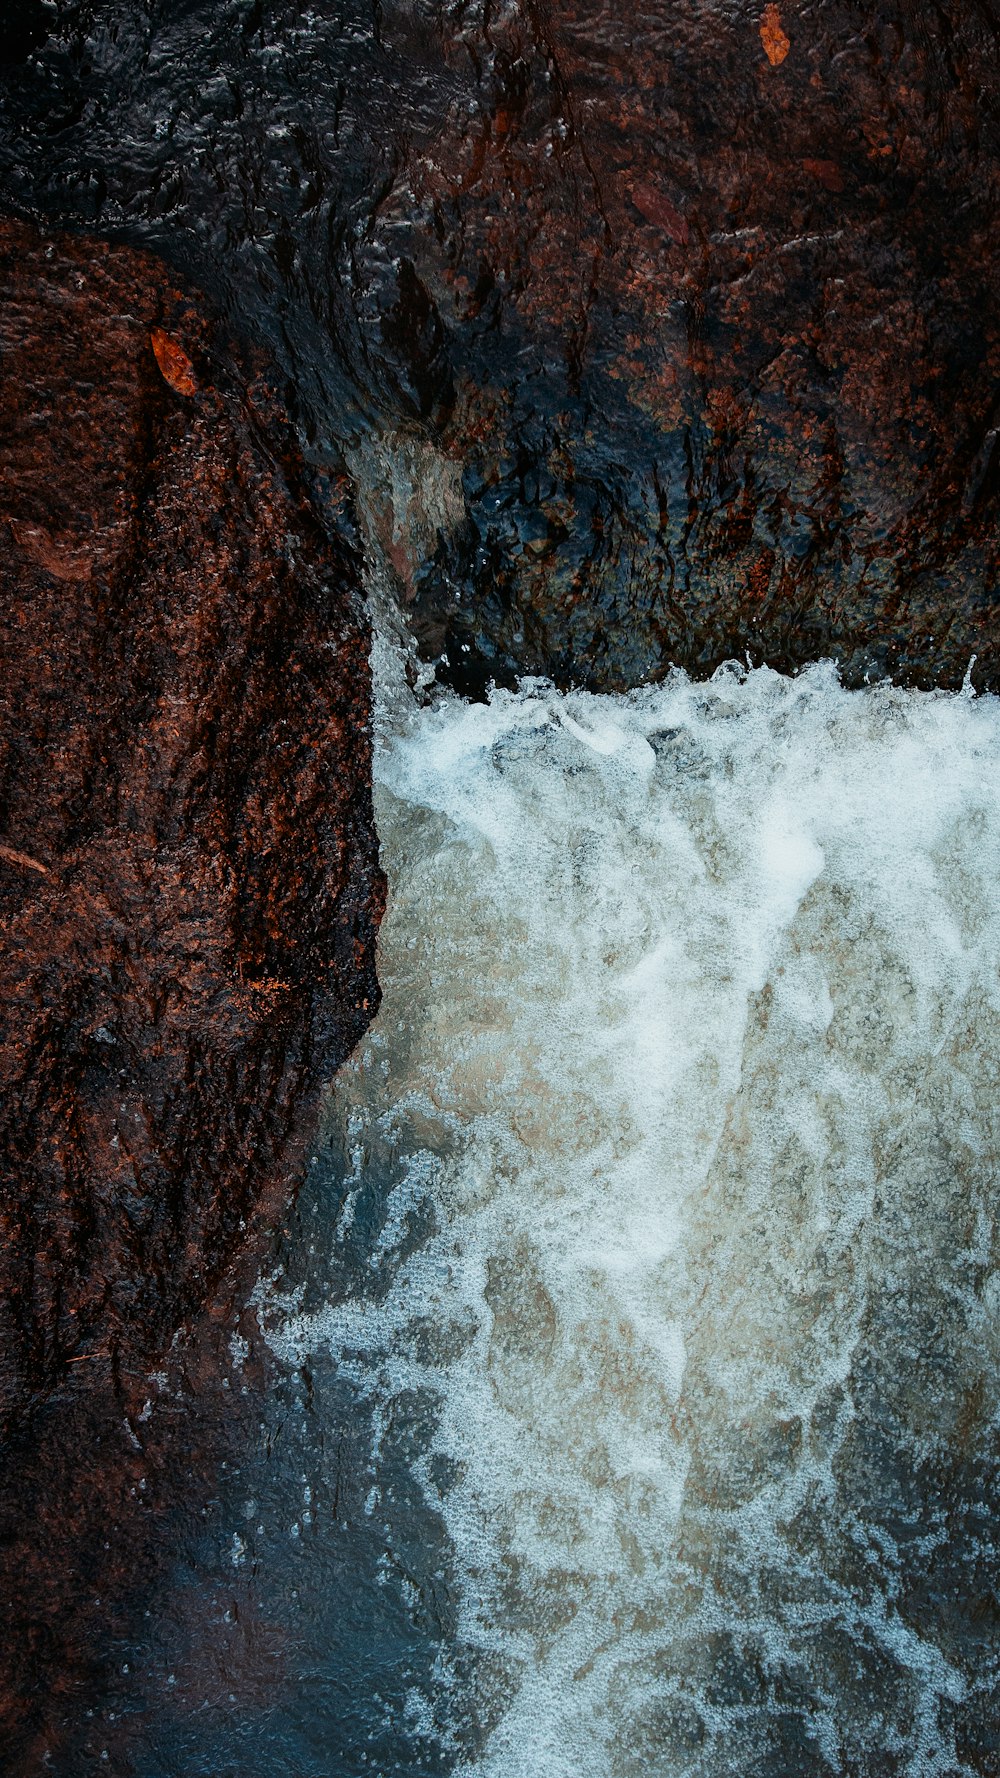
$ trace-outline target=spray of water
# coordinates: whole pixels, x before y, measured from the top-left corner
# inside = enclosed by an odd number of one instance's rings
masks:
[[[1000,1023],[1000,702],[875,688],[848,694],[823,664],[792,681],[763,669],[598,698],[531,683],[484,706],[409,701],[384,658],[377,812],[392,895],[380,945],[384,1006],[366,1044],[339,1082],[331,1115],[351,1155],[336,1239],[363,1208],[375,1148],[395,1165],[362,1279],[332,1281],[318,1308],[271,1299],[270,1339],[294,1363],[324,1346],[372,1402],[376,1431],[416,1401],[426,1422],[411,1463],[447,1532],[461,1660],[441,1658],[459,1765],[479,1778],[675,1778],[681,1774],[950,1774],[981,1771],[997,1700],[988,1605],[999,1581],[989,1502],[997,1480],[998,1283],[995,1215]],[[448,1740],[439,1699],[413,1698],[412,1729]]]

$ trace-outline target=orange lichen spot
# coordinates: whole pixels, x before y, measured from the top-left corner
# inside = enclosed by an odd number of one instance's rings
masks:
[[[767,4],[764,9],[759,28],[761,43],[771,66],[778,66],[785,60],[791,47],[790,40],[782,27],[779,11],[776,4]]]
[[[151,346],[163,378],[174,391],[187,397],[197,393],[198,385],[192,362],[181,346],[162,328],[153,328],[150,334]]]

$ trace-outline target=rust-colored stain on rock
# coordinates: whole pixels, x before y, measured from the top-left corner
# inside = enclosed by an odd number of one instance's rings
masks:
[[[761,20],[759,31],[761,42],[768,60],[773,67],[779,66],[785,61],[791,47],[790,41],[782,26],[778,7],[774,4],[768,4],[765,8]]]
[[[632,201],[643,216],[673,242],[681,245],[687,243],[690,231],[684,215],[665,193],[645,182],[637,182],[632,189]]]
[[[175,392],[187,396],[192,396],[197,393],[198,385],[192,362],[179,344],[163,328],[153,328],[149,336],[153,352],[164,379]]]
[[[822,185],[826,190],[835,193],[843,192],[845,185],[844,178],[836,161],[828,159],[805,158],[802,163],[803,169]]]

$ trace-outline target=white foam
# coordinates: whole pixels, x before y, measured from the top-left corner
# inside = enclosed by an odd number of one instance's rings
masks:
[[[354,1132],[396,1132],[404,1171],[372,1253],[373,1289],[305,1315],[292,1301],[274,1308],[273,1342],[289,1358],[327,1344],[387,1417],[401,1392],[429,1388],[440,1404],[432,1451],[457,1465],[441,1508],[453,1548],[461,1642],[474,1653],[479,1778],[611,1778],[611,1774],[768,1772],[781,1736],[801,1736],[800,1771],[864,1771],[866,1738],[913,1775],[961,1771],[946,1705],[964,1697],[970,1660],[909,1604],[912,1560],[894,1530],[899,1479],[935,1452],[954,1458],[960,1404],[974,1387],[982,1425],[996,1408],[996,1365],[985,1360],[994,1261],[995,1082],[1000,1055],[1000,704],[994,699],[845,690],[822,664],[791,681],[763,669],[602,698],[532,684],[474,707],[447,698],[420,712],[386,684],[377,809],[391,896],[379,947],[384,1002],[374,1031],[338,1084],[334,1112]],[[405,1231],[420,1204],[432,1210],[434,1230],[406,1257]],[[440,1495],[426,1456],[417,1467],[434,1502]]]

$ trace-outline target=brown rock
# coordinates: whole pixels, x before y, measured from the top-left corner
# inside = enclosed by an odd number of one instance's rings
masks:
[[[727,658],[765,660],[785,670],[833,654],[851,684],[886,671],[911,685],[960,685],[975,653],[977,686],[1000,686],[1000,451],[997,446],[1000,375],[1000,60],[996,34],[967,0],[944,0],[929,29],[925,6],[717,7],[660,0],[640,13],[616,14],[599,0],[573,0],[557,7],[510,6],[485,43],[471,14],[444,47],[457,79],[473,89],[425,153],[409,157],[361,249],[362,266],[398,304],[382,335],[423,405],[410,434],[461,471],[466,516],[428,552],[419,512],[413,531],[395,514],[394,557],[421,648],[463,689],[530,671],[602,689],[658,677],[676,663],[701,676]],[[414,53],[401,10],[394,12],[397,48]]]
[[[0,80],[0,187],[8,202],[94,228],[124,228],[187,266],[281,358],[310,448],[331,463],[350,449],[379,538],[425,652],[467,690],[526,671],[616,688],[684,666],[698,675],[746,654],[786,668],[832,653],[852,683],[885,671],[914,685],[960,685],[975,652],[975,684],[1000,687],[1000,47],[994,10],[976,0],[825,0],[822,6],[665,0],[616,9],[604,0],[509,0],[503,7],[385,4],[223,7],[210,0],[151,10],[144,0],[105,0],[41,15]]]
[[[589,0],[440,8],[388,0],[376,12],[333,5],[245,7],[202,0],[150,12],[142,0],[49,9],[0,78],[0,187],[7,202],[93,228],[124,228],[188,267],[281,360],[309,448],[332,465],[347,445],[379,538],[425,652],[468,691],[528,671],[595,686],[626,686],[682,665],[701,677],[729,657],[786,667],[833,653],[851,683],[884,671],[912,685],[959,685],[975,652],[975,686],[1000,686],[1000,403],[1000,49],[994,13],[976,0],[826,0],[820,5],[653,0],[638,9]],[[457,516],[438,526],[438,488],[458,486]]]
[[[0,1420],[71,1376],[122,1372],[165,1346],[182,1316],[201,1305],[235,1251],[286,1202],[319,1084],[347,1055],[375,1010],[374,938],[384,896],[371,811],[368,647],[352,560],[319,529],[295,458],[273,434],[262,380],[248,386],[226,357],[200,304],[178,293],[162,265],[141,253],[0,224],[0,582],[0,1078],[0,1364]]]

